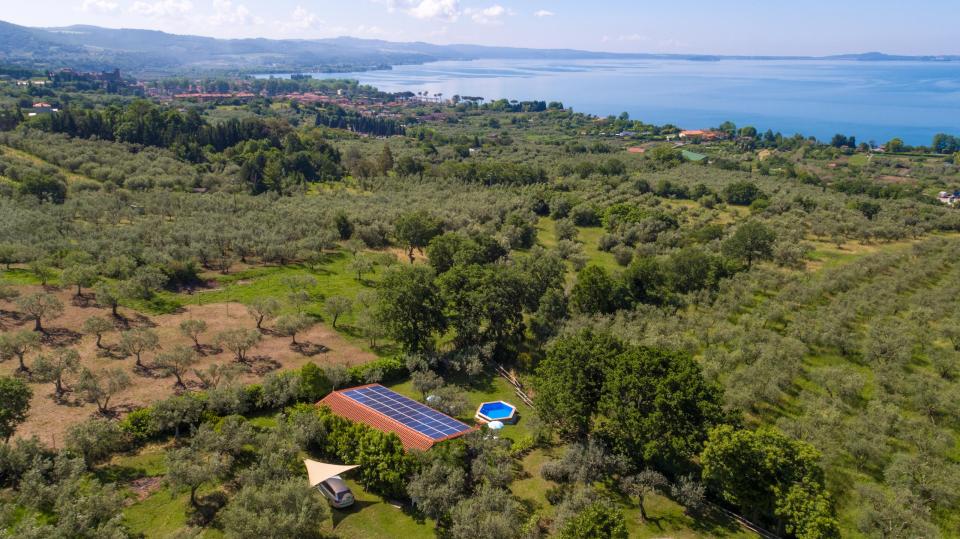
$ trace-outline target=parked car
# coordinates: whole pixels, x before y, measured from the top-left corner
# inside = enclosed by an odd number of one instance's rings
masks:
[[[351,506],[355,500],[354,495],[342,478],[338,476],[333,476],[317,485],[317,488],[329,502],[332,507],[340,509]]]

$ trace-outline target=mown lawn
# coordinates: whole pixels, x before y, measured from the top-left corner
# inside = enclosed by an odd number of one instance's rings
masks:
[[[468,405],[465,411],[457,418],[469,424],[475,424],[474,417],[477,408],[482,402],[501,400],[515,406],[519,415],[519,419],[515,425],[506,425],[501,431],[501,436],[515,441],[531,434],[529,426],[535,414],[534,410],[522,402],[516,395],[513,387],[504,379],[498,376],[486,374],[469,380],[453,380],[466,389],[466,398]],[[392,390],[419,401],[422,400],[422,395],[414,389],[410,380],[389,386]]]
[[[342,510],[332,509],[332,527],[335,534],[340,537],[360,539],[433,538],[435,526],[431,520],[419,521],[403,509],[390,504],[379,497],[367,492],[354,481],[347,479],[346,481],[355,495],[356,503],[352,507]]]

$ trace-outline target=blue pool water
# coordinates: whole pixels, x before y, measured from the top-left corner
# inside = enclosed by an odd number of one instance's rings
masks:
[[[514,407],[501,402],[497,402],[493,403],[487,403],[481,406],[480,413],[491,419],[498,420],[509,418],[514,411]]]
[[[882,143],[898,135],[909,144],[929,144],[934,134],[941,132],[960,134],[960,62],[801,60],[742,60],[696,61],[665,59],[617,60],[528,60],[447,61],[396,67],[392,70],[313,75],[319,78],[351,78],[387,91],[426,91],[450,96],[462,95],[529,100],[560,101],[577,111],[600,115],[628,112],[632,118],[655,124],[671,123],[689,129],[712,127],[729,120],[740,126],[752,125],[763,131],[769,128],[791,135],[797,132],[827,140],[838,132],[856,136],[858,140]]]

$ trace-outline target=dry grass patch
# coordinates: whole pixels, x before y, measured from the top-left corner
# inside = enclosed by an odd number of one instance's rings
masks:
[[[43,352],[48,352],[53,346],[64,345],[74,348],[80,353],[82,366],[96,371],[119,367],[127,371],[134,384],[110,401],[117,411],[122,412],[150,404],[175,392],[173,376],[165,377],[150,367],[157,354],[179,345],[190,346],[193,342],[178,331],[180,322],[191,318],[206,321],[208,329],[199,339],[205,350],[195,368],[202,369],[211,364],[235,361],[231,353],[213,346],[216,333],[229,329],[253,329],[255,325],[244,305],[237,303],[218,303],[203,305],[189,305],[174,314],[149,317],[121,307],[122,319],[113,319],[108,309],[97,308],[92,300],[76,301],[72,292],[53,290],[54,294],[64,303],[65,312],[60,318],[43,322],[49,333],[44,339]],[[318,324],[296,337],[300,347],[291,346],[290,338],[274,334],[267,323],[262,340],[249,351],[249,371],[240,377],[243,382],[253,382],[272,370],[298,368],[311,361],[321,365],[339,363],[352,365],[373,361],[377,356],[351,343],[324,324]],[[96,405],[81,402],[76,394],[68,393],[62,403],[54,402],[52,384],[30,383],[34,393],[28,419],[18,430],[17,435],[23,437],[37,436],[44,442],[53,446],[62,445],[64,434],[69,427],[96,414]],[[143,362],[147,369],[135,369],[133,357],[123,358],[117,347],[121,330],[135,327],[149,327],[159,334],[162,350],[144,353]],[[83,322],[91,316],[100,316],[114,321],[117,330],[103,335],[105,349],[97,349],[94,336],[81,333]],[[0,304],[0,332],[32,328],[33,323],[15,315],[15,305]],[[17,361],[0,362],[0,375],[12,375],[17,367]],[[188,387],[197,387],[198,381],[192,371],[183,378]],[[25,294],[42,290],[37,286],[21,286],[20,291]],[[65,380],[68,388],[76,378],[72,375]],[[32,354],[28,360],[28,365],[36,355]]]

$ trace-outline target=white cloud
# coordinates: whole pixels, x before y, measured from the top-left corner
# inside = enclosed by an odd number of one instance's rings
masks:
[[[287,34],[296,33],[316,28],[324,24],[324,21],[317,14],[310,11],[298,4],[287,21],[282,21],[278,23],[282,33]]]
[[[117,9],[118,3],[111,0],[83,0],[80,6],[80,10],[85,12],[90,11],[111,12]]]
[[[512,14],[512,12],[501,5],[497,4],[481,9],[467,8],[463,13],[470,15],[473,20],[478,23],[483,24],[498,23],[504,15]]]
[[[369,25],[371,26],[361,24],[357,26],[356,31],[357,36],[379,36],[385,33],[383,29],[378,26],[374,25]]]
[[[535,12],[534,11],[534,16],[542,18],[543,17],[550,17],[555,15],[555,13],[548,10],[542,9]]]
[[[160,17],[182,15],[193,10],[193,3],[189,0],[157,0],[152,2],[144,1],[137,1],[131,6],[130,11],[137,14],[149,16]]]
[[[618,41],[629,42],[646,42],[651,41],[649,37],[637,33],[633,33],[635,34],[623,35],[618,36]]]
[[[242,4],[235,4],[230,0],[213,0],[213,13],[207,19],[209,24],[215,26],[225,26],[256,25],[262,24],[263,20],[259,17],[253,16],[248,8]]]
[[[408,0],[407,3],[409,7],[405,11],[410,15],[419,19],[433,19],[456,20],[460,14],[459,0],[420,0],[412,2]]]
[[[409,15],[415,18],[426,20],[433,19],[452,21],[456,21],[461,14],[460,0],[374,0],[374,2],[386,4],[389,13],[400,11]]]

